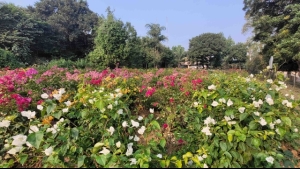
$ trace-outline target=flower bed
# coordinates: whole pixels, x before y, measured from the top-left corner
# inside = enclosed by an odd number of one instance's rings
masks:
[[[163,167],[277,167],[293,165],[293,160],[280,145],[285,142],[292,142],[299,137],[299,120],[297,107],[299,103],[291,94],[281,95],[280,90],[286,88],[282,74],[278,74],[276,79],[258,80],[253,76],[241,71],[233,72],[180,69],[169,69],[147,70],[125,69],[103,70],[102,72],[82,70],[70,70],[54,67],[42,73],[32,68],[1,71],[0,80],[0,127],[1,167],[134,167],[156,168]]]

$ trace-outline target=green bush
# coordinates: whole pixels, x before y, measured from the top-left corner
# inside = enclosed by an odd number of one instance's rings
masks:
[[[24,64],[12,53],[11,52],[0,48],[0,68],[9,67],[12,69],[24,66]]]

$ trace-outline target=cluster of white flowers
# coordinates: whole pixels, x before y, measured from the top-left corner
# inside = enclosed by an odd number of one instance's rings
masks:
[[[53,96],[56,100],[60,100],[63,94],[66,93],[65,88],[60,88],[58,91],[58,93],[53,94]]]
[[[292,103],[292,102],[287,101],[289,100],[284,100],[283,99],[282,104],[285,105],[290,108],[293,108]]]
[[[282,120],[279,119],[275,120],[275,121],[270,123],[269,125],[271,129],[274,129],[274,127],[276,124],[280,124],[282,122],[280,121]]]
[[[29,119],[35,118],[36,113],[37,112],[33,111],[27,110],[29,111],[23,111],[22,110],[21,115],[28,118]]]
[[[9,127],[10,125],[10,121],[8,120],[2,120],[0,123],[0,127]]]
[[[267,156],[269,157],[266,157],[266,161],[269,163],[273,164],[274,160],[275,159],[271,156]]]
[[[53,152],[53,147],[52,146],[48,147],[48,148],[44,150],[44,152],[46,156],[50,156]]]
[[[234,115],[229,116],[231,117],[227,116],[224,116],[225,120],[229,125],[236,124],[236,121],[231,121],[234,119]]]
[[[211,90],[216,90],[216,86],[212,84],[213,85],[208,86],[208,89]]]
[[[132,149],[133,143],[128,143],[127,146],[127,150],[125,154],[127,155],[125,156],[129,156],[133,154],[133,147]]]
[[[123,114],[123,109],[120,109],[116,112],[120,115]]]
[[[264,102],[260,99],[257,101],[254,100],[253,103],[254,107],[255,107],[259,108],[263,103]]]
[[[278,81],[279,86],[275,85],[275,90],[278,91],[282,89],[286,89],[287,87],[287,86],[284,82],[280,81]]]
[[[266,120],[262,117],[260,117],[260,121],[257,121],[263,126],[265,126],[267,124]]]
[[[193,105],[193,107],[198,107],[199,103],[198,102],[194,102]]]
[[[198,158],[199,159],[197,160],[202,161],[207,158],[207,155],[205,154],[201,155],[203,156],[199,155]]]
[[[146,130],[145,126],[142,126],[138,131],[138,132],[141,136],[145,131]]]
[[[122,90],[118,88],[118,89],[115,90],[116,94],[114,93],[110,93],[110,99],[113,99],[122,97],[123,95],[121,91]]]
[[[255,114],[253,115],[260,116],[260,113],[256,111],[257,112],[252,112]]]
[[[52,126],[53,127],[47,128],[46,132],[52,132],[52,134],[56,134],[59,130],[60,132],[59,126],[63,121],[64,123],[64,118],[62,118],[58,121],[57,122],[57,123]]]
[[[267,82],[268,83],[272,84],[273,82],[273,80],[272,79],[268,79]]]
[[[110,149],[109,151],[106,147],[103,147],[102,151],[98,152],[105,155],[106,155],[110,153]]]
[[[204,124],[206,124],[206,127],[202,127],[204,128],[200,131],[206,134],[207,135],[212,135],[212,133],[210,131],[210,127],[208,125],[212,124],[215,125],[216,123],[216,121],[212,118],[210,116],[208,117],[204,120]]]
[[[219,105],[220,104],[216,101],[213,101],[211,105],[215,107]]]
[[[115,130],[114,127],[111,126],[109,129],[106,130],[110,133],[111,136],[113,134]]]
[[[240,113],[244,113],[245,109],[245,107],[241,107],[239,108],[238,109],[238,110]]]
[[[154,113],[154,108],[150,108],[149,111],[150,113]]]
[[[13,139],[12,143],[10,144],[14,146],[14,147],[10,149],[7,153],[10,154],[14,155],[19,152],[23,149],[23,144],[25,144],[29,147],[33,147],[32,146],[28,141],[27,143],[27,136],[26,136],[22,134],[18,134],[18,135],[12,137]],[[5,144],[4,146],[5,148],[9,148],[10,146],[9,144]]]
[[[271,96],[272,95],[267,94],[265,98],[266,102],[270,105],[274,105],[274,102]]]

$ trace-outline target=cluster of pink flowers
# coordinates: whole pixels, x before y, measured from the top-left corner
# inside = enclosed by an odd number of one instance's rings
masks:
[[[150,88],[146,91],[145,96],[148,97],[152,96],[154,94],[155,90],[155,88],[153,87],[151,88]]]
[[[20,112],[27,109],[28,105],[29,106],[32,99],[27,97],[24,97],[18,94],[12,94],[11,96],[16,102],[18,108],[18,112],[19,110]]]

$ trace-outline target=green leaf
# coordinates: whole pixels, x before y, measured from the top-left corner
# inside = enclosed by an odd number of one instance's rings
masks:
[[[261,140],[258,138],[252,138],[251,142],[254,147],[255,145],[256,149],[257,147],[258,149],[261,144]]]
[[[61,115],[62,117],[62,112],[60,111],[56,113],[51,114],[57,119],[60,119]]]
[[[284,123],[290,127],[291,127],[292,123],[291,125],[291,119],[289,117],[285,116],[284,116],[282,117],[281,118],[281,119]]]
[[[44,134],[42,131],[37,131],[39,132],[32,133],[28,135],[27,141],[36,148],[38,149],[40,145],[41,141],[42,142]]]
[[[240,121],[242,121],[248,117],[250,115],[246,113],[241,113],[239,117],[240,119]]]
[[[27,161],[28,155],[26,154],[20,154],[19,156],[20,160],[21,161],[19,161],[22,166],[23,166],[26,161]]]
[[[224,152],[224,154],[228,159],[232,160],[232,156],[229,152],[225,151],[227,152]]]
[[[284,128],[278,127],[279,134],[280,136],[284,136],[286,132],[286,130]]]
[[[150,124],[154,126],[156,129],[160,129],[160,126],[158,122],[154,120],[153,121],[152,120]]]
[[[182,168],[182,161],[180,160],[176,160],[176,163],[175,164],[177,168]]]
[[[99,155],[101,156],[96,155],[94,156],[95,158],[97,163],[102,166],[106,166],[105,165],[107,161],[107,156],[105,155]]]
[[[253,130],[257,129],[258,125],[255,121],[251,121],[249,124],[249,130]]]
[[[164,148],[166,144],[166,140],[165,139],[161,139],[160,141],[160,145]]]
[[[56,104],[52,103],[51,104],[47,106],[47,112],[48,116],[51,112],[53,112],[56,107]]]
[[[245,151],[246,149],[245,144],[242,142],[240,142],[239,145],[238,145],[240,150]]]
[[[104,104],[102,100],[102,99],[98,100],[93,104],[100,110],[102,110],[104,108]]]
[[[227,146],[226,142],[222,141],[221,143],[220,141],[220,146],[223,151],[226,151],[227,150]]]
[[[160,166],[163,168],[167,167],[166,166],[166,161],[164,160],[160,160]]]
[[[232,168],[241,168],[241,166],[239,165],[240,164],[235,161],[233,161],[232,164]]]
[[[78,162],[77,167],[80,168],[84,163],[84,161],[86,157],[84,154],[83,156],[79,156],[78,158]]]
[[[78,139],[79,131],[77,128],[72,128],[71,131],[71,135],[76,141]]]
[[[244,134],[242,134],[238,136],[238,139],[244,142],[246,139],[246,135]]]
[[[229,109],[225,111],[225,115],[228,116],[235,114],[233,113],[235,112],[231,109]]]

